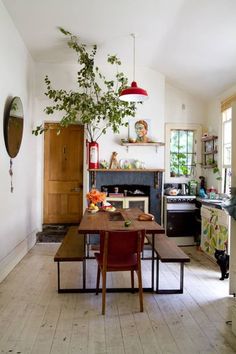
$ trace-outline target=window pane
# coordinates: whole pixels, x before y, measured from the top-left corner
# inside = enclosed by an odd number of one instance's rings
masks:
[[[231,165],[231,144],[232,124],[232,120],[230,119],[223,122],[223,164],[224,166],[228,165],[227,166]]]
[[[225,121],[223,128],[224,139],[224,143],[230,143],[231,141],[231,129],[232,123],[231,125],[231,120],[230,120],[226,122]]]
[[[224,144],[223,150],[224,160],[224,165],[231,165],[231,144]]]
[[[186,131],[181,131],[180,129],[179,134],[179,151],[185,153],[187,149],[187,135]]]
[[[177,130],[172,130],[171,133],[170,149],[171,152],[178,152],[178,144],[179,146],[178,142],[179,138],[178,139],[179,135],[179,131]]]
[[[232,119],[232,107],[231,107],[226,110],[222,112],[223,123],[224,122],[228,120]]]
[[[178,158],[178,154],[176,153],[171,153],[170,156],[170,170],[172,175],[177,175],[177,177],[179,172],[178,170],[179,162]]]
[[[192,165],[194,165],[194,154],[192,153],[194,149],[194,132],[187,130],[171,130],[170,153],[170,166],[171,176],[177,176],[175,177],[184,176],[189,176],[192,172]]]
[[[195,155],[193,154],[188,154],[187,163],[189,165],[194,165],[195,163]]]
[[[194,133],[193,131],[189,131],[188,134],[188,152],[193,152],[194,146]]]
[[[226,112],[226,116],[227,120],[232,119],[232,107],[231,107],[227,109]]]
[[[232,133],[232,107],[231,107],[226,110],[222,112],[223,129],[222,140],[223,166],[222,172],[223,180],[223,189],[224,193],[230,194],[231,176],[231,168],[230,170],[231,162],[231,155]]]

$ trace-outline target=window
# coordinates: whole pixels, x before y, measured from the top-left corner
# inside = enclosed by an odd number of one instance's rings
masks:
[[[165,177],[165,181],[171,183],[179,183],[188,182],[191,178],[195,178],[201,174],[200,168],[201,152],[201,140],[202,130],[201,125],[194,124],[188,123],[166,123],[166,149],[165,166],[166,172]]]
[[[223,177],[223,193],[230,194],[231,180],[231,146],[232,124],[232,107],[229,107],[222,112],[222,141],[223,159],[223,163],[222,167],[223,169],[222,173]]]
[[[195,139],[194,138],[194,131],[190,130],[180,130],[172,129],[170,137],[170,173],[172,177],[178,177],[183,176],[188,177],[193,175],[193,168],[196,166],[195,159],[196,152],[194,150]]]

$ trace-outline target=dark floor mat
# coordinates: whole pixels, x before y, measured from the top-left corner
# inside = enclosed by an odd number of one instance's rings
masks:
[[[42,230],[42,231],[37,233],[36,236],[37,241],[36,242],[40,243],[40,242],[44,243],[49,242],[62,242],[62,241],[68,230],[71,225],[43,225]]]

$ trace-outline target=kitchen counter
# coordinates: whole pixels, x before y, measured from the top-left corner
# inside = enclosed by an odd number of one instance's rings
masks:
[[[217,209],[221,209],[222,211],[222,205],[224,201],[223,200],[215,199],[206,199],[198,197],[196,198],[196,202],[200,203],[201,205],[205,205],[211,207],[213,207]]]

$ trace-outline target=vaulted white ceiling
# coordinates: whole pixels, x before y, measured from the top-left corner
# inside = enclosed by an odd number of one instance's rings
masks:
[[[91,44],[95,43],[104,48],[109,48],[109,54],[116,53],[121,58],[123,62],[132,63],[132,44],[131,33],[136,33],[136,65],[143,65],[163,73],[169,81],[190,92],[206,99],[216,96],[236,83],[236,0],[98,0],[2,0],[31,54],[36,61],[64,61],[69,59],[70,53],[65,44],[65,40],[56,28],[60,26],[80,36],[83,42]]]

